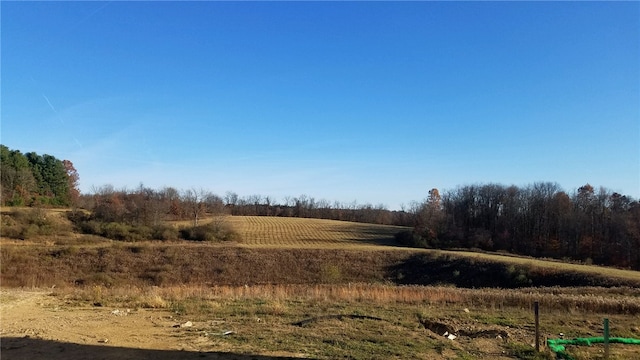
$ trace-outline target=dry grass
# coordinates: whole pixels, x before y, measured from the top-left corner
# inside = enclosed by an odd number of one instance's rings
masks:
[[[181,284],[190,285],[334,284],[357,283],[391,283],[409,285],[434,285],[449,284],[460,287],[473,288],[501,287],[506,288],[538,286],[639,286],[640,282],[634,276],[603,276],[590,272],[566,271],[561,268],[545,267],[548,262],[520,265],[465,256],[457,253],[426,251],[395,251],[388,247],[381,247],[377,250],[348,247],[342,248],[295,248],[244,247],[186,243],[169,244],[148,242],[134,243],[113,242],[100,245],[25,246],[3,243],[0,255],[0,280],[3,286],[23,287],[78,286],[102,285],[107,287],[152,285],[170,287]]]
[[[518,265],[543,269],[547,269],[550,271],[557,271],[587,273],[596,274],[600,276],[605,276],[630,279],[636,281],[640,281],[640,272],[631,270],[620,269],[602,266],[589,265],[570,263],[547,259],[538,259],[526,257],[514,256],[463,251],[450,251],[440,250],[439,253],[454,256],[465,257],[471,259],[486,260],[504,263],[514,264]]]
[[[105,297],[117,302],[128,301],[130,306],[157,308],[166,308],[172,303],[192,299],[199,299],[203,301],[244,300],[322,302],[351,302],[384,305],[394,304],[417,305],[455,305],[469,307],[479,307],[497,310],[512,308],[532,309],[536,300],[543,309],[577,313],[623,314],[640,314],[640,290],[636,288],[535,288],[513,289],[463,289],[447,286],[402,286],[360,283],[356,284],[324,285],[264,285],[242,286],[216,286],[210,287],[193,285],[189,286],[154,287],[123,287],[107,288],[99,286],[58,290],[62,294],[70,295],[77,300],[100,301]]]
[[[241,236],[243,244],[258,246],[305,247],[340,247],[348,245],[381,245],[392,244],[396,233],[407,228],[394,226],[357,223],[331,220],[315,219],[270,217],[248,216],[233,216],[226,219]]]
[[[98,301],[104,306],[134,308],[139,307],[170,310],[178,322],[193,321],[198,329],[198,335],[214,339],[214,348],[239,353],[292,355],[324,359],[344,358],[359,359],[417,358],[428,359],[439,358],[492,359],[497,353],[506,358],[551,359],[551,355],[543,344],[541,354],[534,354],[531,345],[534,340],[532,301],[541,301],[541,339],[556,338],[561,331],[569,338],[583,336],[598,336],[601,332],[602,316],[608,317],[612,324],[612,336],[639,337],[640,312],[633,315],[618,311],[630,304],[638,304],[639,289],[612,289],[590,288],[497,290],[483,289],[460,289],[448,287],[434,287],[352,284],[348,285],[274,285],[201,287],[197,286],[126,288],[93,288],[60,290],[56,293],[70,303],[82,306]],[[640,353],[636,346],[612,346],[612,359],[636,358]],[[464,335],[455,341],[450,341],[424,323],[434,323]],[[599,359],[598,349],[571,348],[571,354],[580,354],[580,359]],[[505,334],[501,340],[494,335],[486,337],[482,333]],[[233,336],[221,337],[222,332],[233,331]],[[583,296],[584,291],[594,295]]]
[[[589,265],[576,264],[543,259],[464,251],[454,251],[423,249],[413,249],[396,246],[394,239],[395,234],[408,228],[393,226],[356,223],[330,220],[248,216],[232,216],[225,219],[242,238],[242,246],[255,247],[288,248],[318,248],[323,249],[352,247],[361,250],[400,250],[416,252],[428,252],[458,258],[465,258],[471,261],[475,260],[496,262],[539,269],[544,272],[570,272],[587,273],[603,276],[628,279],[640,282],[640,272],[636,271]]]

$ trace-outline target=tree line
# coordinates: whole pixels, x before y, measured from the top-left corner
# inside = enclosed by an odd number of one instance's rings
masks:
[[[413,203],[399,211],[390,211],[383,205],[332,202],[303,195],[278,200],[270,196],[254,195],[242,197],[232,191],[221,196],[203,189],[178,190],[172,187],[153,189],[141,185],[134,189],[117,189],[109,185],[95,188],[88,194],[81,194],[77,188],[79,176],[71,161],[57,159],[50,155],[24,154],[0,144],[2,204],[20,206],[74,206],[88,210],[91,215],[75,219],[96,234],[108,233],[119,224],[130,226],[128,233],[136,232],[134,226],[144,226],[157,233],[153,238],[162,239],[172,238],[162,223],[168,220],[190,220],[193,229],[201,228],[199,222],[206,215],[245,215],[317,218],[412,227],[412,230],[398,233],[397,240],[405,245],[438,248],[476,248],[491,251],[506,251],[517,254],[575,260],[640,269],[640,203],[631,197],[587,184],[568,194],[557,183],[541,182],[521,187],[496,184],[466,185],[442,192],[432,189],[424,201]],[[182,238],[199,237],[192,234],[183,234]]]
[[[77,201],[80,194],[78,187],[79,176],[71,161],[67,160],[60,160],[48,154],[40,155],[34,152],[23,154],[18,150],[12,150],[4,145],[0,145],[0,193],[3,205],[14,206],[29,206],[44,205],[67,206],[71,205]]]
[[[94,188],[90,194],[83,194],[79,197],[78,206],[88,210],[102,221],[146,225],[156,225],[164,221],[191,220],[195,226],[204,215],[268,216],[314,218],[382,224],[412,226],[415,216],[405,211],[390,211],[383,205],[359,204],[355,202],[347,204],[316,199],[305,195],[294,197],[285,197],[281,203],[271,196],[251,195],[243,197],[233,192],[227,192],[223,197],[204,189],[193,189],[181,190],[171,187],[152,189],[141,184],[135,189],[117,189],[110,185]]]
[[[437,189],[432,189],[416,213],[413,231],[400,236],[400,240],[410,245],[440,248],[476,248],[493,251],[502,251],[538,257],[565,258],[601,264],[640,269],[640,203],[632,198],[603,188],[596,189],[588,183],[570,194],[562,190],[558,184],[547,182],[539,182],[522,187],[491,184],[462,186],[445,192],[441,195]]]
[[[232,215],[241,215],[268,216],[314,218],[391,225],[411,226],[413,222],[413,216],[404,211],[391,211],[383,204],[374,205],[369,203],[360,204],[355,201],[348,203],[336,201],[332,202],[325,199],[319,199],[303,194],[296,197],[286,196],[279,202],[270,196],[252,195],[241,197],[233,192],[227,192],[222,199],[228,212]]]
[[[586,184],[572,193],[565,192],[557,183],[540,182],[521,187],[496,184],[468,185],[441,193],[436,189],[432,189],[425,201],[412,203],[409,208],[392,212],[381,205],[332,203],[304,195],[284,198],[282,202],[267,196],[253,195],[242,197],[232,192],[220,196],[205,190],[190,189],[181,191],[171,187],[155,190],[142,186],[132,190],[117,190],[110,186],[94,189],[93,193],[80,196],[81,207],[91,210],[97,220],[154,226],[166,220],[190,220],[195,227],[204,215],[247,215],[318,218],[406,226],[413,229],[398,234],[397,240],[405,245],[435,248],[475,248],[490,251],[506,251],[515,254],[573,260],[640,269],[640,203],[628,196]]]

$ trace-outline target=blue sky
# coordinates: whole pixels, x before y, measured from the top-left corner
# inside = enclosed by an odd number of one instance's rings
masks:
[[[1,142],[11,148],[72,160],[79,172],[82,192],[106,184],[134,189],[141,183],[149,187],[204,188],[221,195],[230,190],[242,195],[260,194],[280,198],[304,194],[333,201],[384,204],[392,209],[426,197],[429,188],[452,189],[459,185],[493,182],[518,186],[540,181],[556,182],[569,192],[586,183],[640,198],[640,2],[113,2],[1,2]]]

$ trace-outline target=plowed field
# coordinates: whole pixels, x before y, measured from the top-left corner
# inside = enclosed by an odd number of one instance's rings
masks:
[[[393,244],[395,234],[408,228],[396,226],[368,224],[318,219],[267,217],[250,216],[233,216],[226,219],[241,236],[243,244],[270,246],[312,246],[317,247],[342,245],[364,245],[368,244],[385,245]]]

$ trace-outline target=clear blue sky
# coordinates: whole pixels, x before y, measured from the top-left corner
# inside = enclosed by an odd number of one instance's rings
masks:
[[[493,182],[520,186],[539,181],[557,182],[569,193],[586,182],[639,198],[640,194],[640,2],[628,2],[226,2],[1,2],[1,142],[11,148],[72,160],[79,172],[82,192],[106,184],[134,189],[141,183],[149,187],[204,188],[221,195],[230,190],[242,195],[297,196],[302,194],[332,201],[384,204],[392,209],[426,197],[429,188],[452,189],[459,185]]]

